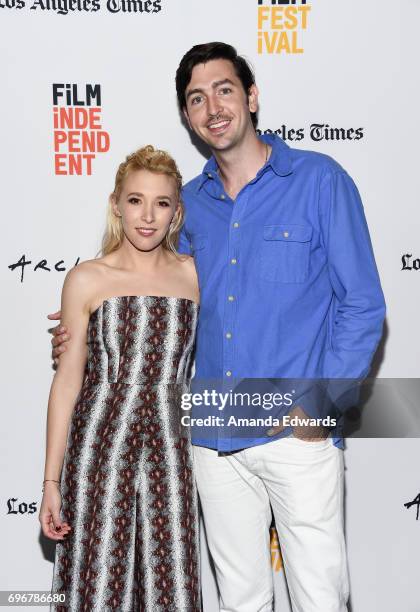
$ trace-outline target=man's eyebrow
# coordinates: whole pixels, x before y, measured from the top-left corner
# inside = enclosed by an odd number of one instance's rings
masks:
[[[236,85],[228,78],[222,80],[214,82],[211,87],[214,89],[216,89],[222,85],[227,84],[229,84],[233,86]],[[204,90],[199,88],[195,88],[187,92],[186,97],[187,100],[191,95],[193,95],[197,93],[204,93]]]
[[[226,84],[228,84],[235,85],[231,79],[227,78],[220,81],[217,81],[212,84],[213,89],[215,89],[220,86]]]

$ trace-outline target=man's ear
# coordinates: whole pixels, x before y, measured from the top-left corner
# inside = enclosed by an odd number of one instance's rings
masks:
[[[183,109],[183,113],[186,120],[190,129],[192,130],[192,128],[189,117],[188,112],[185,106]]]
[[[259,93],[258,87],[254,84],[249,88],[248,93],[248,103],[249,109],[251,113],[255,113],[258,111]]]

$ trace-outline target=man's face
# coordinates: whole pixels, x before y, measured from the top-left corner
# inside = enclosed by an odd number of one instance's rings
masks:
[[[252,86],[247,97],[242,84],[236,74],[232,63],[227,60],[219,59],[196,65],[192,71],[191,80],[186,89],[186,106],[184,113],[191,129],[213,150],[222,151],[231,149],[243,140],[249,129],[254,131],[250,113],[258,110],[258,91],[256,85]]]

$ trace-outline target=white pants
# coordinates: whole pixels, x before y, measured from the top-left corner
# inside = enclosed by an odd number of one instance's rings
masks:
[[[343,523],[343,451],[335,447],[329,437],[324,441],[306,442],[293,437],[288,437],[244,450],[228,456],[219,456],[215,450],[194,446],[194,465],[208,543],[215,567],[220,596],[220,611],[225,612],[271,612],[273,608],[273,583],[270,548],[271,507],[275,518],[292,606],[294,612],[345,612],[349,589]]]

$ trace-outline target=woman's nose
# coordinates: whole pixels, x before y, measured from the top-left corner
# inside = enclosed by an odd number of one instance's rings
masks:
[[[154,210],[153,206],[149,205],[146,204],[143,208],[141,217],[144,222],[148,223],[152,223],[154,220]]]

